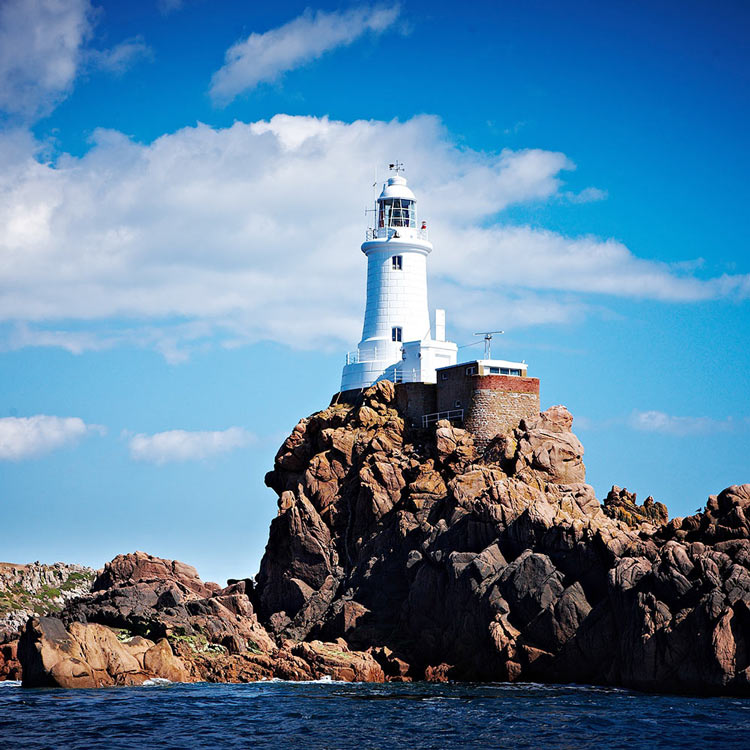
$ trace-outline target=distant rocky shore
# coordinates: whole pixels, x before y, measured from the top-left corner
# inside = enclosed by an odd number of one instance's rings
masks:
[[[572,417],[564,407],[554,407],[498,437],[479,455],[470,434],[444,421],[428,431],[409,427],[400,409],[398,387],[385,380],[367,390],[356,405],[336,404],[300,422],[282,446],[265,482],[277,492],[279,507],[257,578],[230,581],[226,587],[201,581],[193,567],[139,553],[118,556],[78,591],[49,607],[29,607],[0,634],[0,679],[23,673],[24,685],[90,686],[141,683],[156,676],[172,680],[249,681],[262,679],[449,680],[576,682],[702,694],[750,694],[750,485],[733,486],[710,498],[704,512],[669,522],[666,507],[649,497],[642,505],[626,490],[615,487],[601,505],[585,480],[582,446],[571,430]],[[0,598],[9,585],[0,576]]]

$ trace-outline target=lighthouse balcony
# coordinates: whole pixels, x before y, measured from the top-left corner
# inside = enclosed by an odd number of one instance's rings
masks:
[[[386,227],[368,228],[366,232],[366,241],[370,241],[380,239],[390,240],[391,239],[416,239],[424,241],[429,240],[427,227],[421,228],[405,226],[390,226]]]

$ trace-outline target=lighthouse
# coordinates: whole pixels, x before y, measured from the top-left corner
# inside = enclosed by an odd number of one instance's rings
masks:
[[[402,166],[397,163],[390,167],[396,171],[385,183],[375,205],[375,226],[368,229],[361,249],[367,258],[366,303],[362,338],[356,351],[347,354],[341,384],[341,392],[365,388],[382,379],[403,382],[436,383],[436,368],[456,364],[457,344],[445,340],[445,311],[437,309],[434,331],[430,324],[427,289],[427,259],[433,249],[425,222],[418,222],[415,196],[400,173]]]

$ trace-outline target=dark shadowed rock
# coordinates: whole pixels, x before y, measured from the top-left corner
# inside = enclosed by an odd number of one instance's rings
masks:
[[[361,648],[371,647],[388,675],[422,675],[427,679],[544,679],[626,685],[645,689],[747,693],[750,647],[749,627],[750,554],[747,518],[750,486],[732,487],[710,500],[705,513],[667,523],[666,507],[649,498],[640,506],[628,491],[613,488],[603,509],[585,480],[582,445],[571,431],[572,415],[561,405],[522,422],[515,431],[497,436],[479,457],[469,433],[445,421],[429,432],[409,428],[388,385],[382,383],[365,391],[356,405],[337,404],[301,422],[280,450],[266,482],[279,494],[279,508],[257,579],[261,621],[280,638],[343,638]],[[387,667],[386,653],[395,654],[408,668]]]

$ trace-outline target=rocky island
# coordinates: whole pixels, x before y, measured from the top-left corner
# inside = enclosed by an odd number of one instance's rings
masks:
[[[80,592],[51,609],[28,612],[22,633],[5,631],[0,649],[0,676],[23,676],[24,685],[90,686],[141,683],[156,676],[172,680],[249,681],[264,679],[449,680],[573,682],[700,694],[750,694],[750,485],[733,486],[710,498],[703,512],[669,521],[665,507],[649,498],[640,506],[634,495],[614,486],[602,505],[586,482],[582,445],[571,430],[573,418],[563,406],[555,406],[498,435],[479,451],[471,434],[445,420],[423,430],[406,419],[401,388],[381,380],[350,403],[337,403],[299,422],[280,449],[265,482],[278,494],[278,510],[257,577],[229,581],[227,586],[202,582],[192,566],[139,553],[117,556]]]

